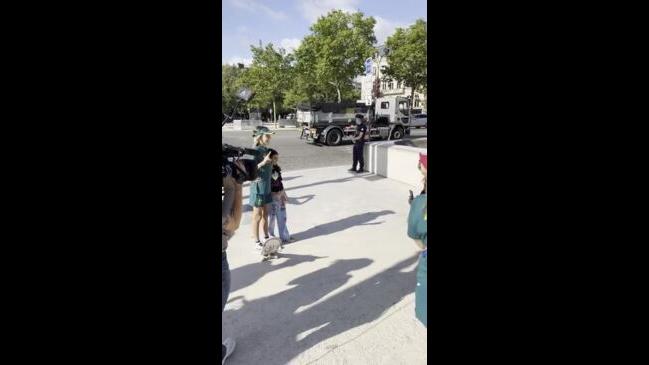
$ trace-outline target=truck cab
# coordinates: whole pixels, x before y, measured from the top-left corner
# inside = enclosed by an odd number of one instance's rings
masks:
[[[377,98],[375,102],[375,116],[378,118],[383,116],[388,118],[389,123],[394,124],[408,125],[408,113],[409,101],[407,98],[398,96],[387,96],[385,97]]]

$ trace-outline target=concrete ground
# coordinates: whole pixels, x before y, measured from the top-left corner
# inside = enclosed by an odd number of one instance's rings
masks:
[[[407,200],[409,189],[418,192],[420,188],[369,174],[356,175],[346,171],[347,165],[342,166],[283,172],[284,184],[289,200],[287,208],[289,232],[297,241],[285,246],[278,259],[263,263],[251,237],[251,209],[248,205],[248,187],[244,185],[244,216],[240,228],[230,243],[228,256],[231,272],[231,292],[223,317],[223,336],[236,338],[237,348],[227,364],[425,364],[427,359],[426,330],[415,318],[414,305],[415,272],[417,261],[417,246],[406,236],[406,223],[409,206]]]

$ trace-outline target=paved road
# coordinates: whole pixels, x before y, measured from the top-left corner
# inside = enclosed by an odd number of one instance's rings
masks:
[[[337,146],[321,146],[308,143],[304,140],[299,139],[300,130],[290,130],[277,130],[271,142],[271,147],[276,149],[280,155],[280,166],[286,171],[315,168],[346,165],[351,165],[352,159],[352,149],[353,145],[349,142],[345,144]],[[223,129],[223,143],[229,144],[242,147],[250,147],[252,142],[251,131],[235,131]],[[427,136],[427,129],[411,129],[411,136],[405,138],[417,138]]]

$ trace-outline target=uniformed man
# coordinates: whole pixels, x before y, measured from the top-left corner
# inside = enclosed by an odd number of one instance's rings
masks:
[[[353,138],[354,143],[353,152],[353,163],[352,168],[348,171],[360,173],[364,171],[364,159],[363,155],[364,149],[364,145],[367,132],[367,127],[364,122],[364,118],[362,114],[357,114],[355,119],[356,127],[356,132]],[[358,169],[355,168],[359,165]]]

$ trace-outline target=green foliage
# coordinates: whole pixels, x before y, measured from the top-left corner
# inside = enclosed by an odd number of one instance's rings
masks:
[[[222,65],[222,112],[223,112],[229,115],[236,104],[236,93],[242,85],[241,82],[241,76],[244,70],[232,65]]]
[[[249,104],[252,107],[257,107],[266,109],[274,103],[281,103],[285,92],[289,87],[292,75],[293,54],[288,54],[282,49],[275,49],[272,43],[265,47],[259,47],[251,46],[251,50],[253,54],[253,60],[252,64],[242,75],[241,82],[250,87],[256,92],[256,95]],[[277,109],[281,108],[278,104]]]
[[[359,94],[353,90],[352,79],[363,72],[364,60],[373,54],[373,46],[376,42],[373,29],[376,21],[371,17],[365,17],[360,12],[349,14],[339,10],[334,10],[325,16],[319,18],[316,23],[310,27],[311,33],[305,37],[300,46],[296,51],[296,58],[297,62],[291,89],[286,92],[286,102],[295,103],[303,101],[325,101],[330,102],[337,101],[339,90],[343,100],[349,100]]]
[[[386,44],[390,51],[388,55],[388,62],[389,66],[384,70],[385,79],[389,79],[400,81],[413,89],[413,94],[415,90],[425,90],[427,83],[427,61],[426,38],[426,21],[419,19],[416,23],[406,29],[398,28],[393,35],[388,38]]]
[[[235,92],[243,86],[251,87],[256,93],[254,99],[248,103],[248,107],[266,110],[274,103],[278,112],[285,112],[302,102],[337,102],[339,93],[342,101],[354,101],[360,99],[360,93],[354,89],[352,79],[364,71],[364,60],[373,54],[375,41],[374,30],[375,20],[360,13],[349,14],[335,9],[325,16],[319,18],[310,28],[311,34],[306,36],[294,54],[286,54],[283,49],[275,49],[272,44],[262,47],[251,46],[253,57],[252,65],[245,69],[222,65],[222,109],[228,113],[236,103]]]

